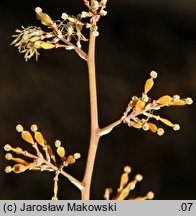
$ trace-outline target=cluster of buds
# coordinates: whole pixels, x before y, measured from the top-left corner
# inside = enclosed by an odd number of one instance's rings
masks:
[[[18,174],[23,172],[27,170],[31,170],[50,171],[55,172],[54,185],[54,194],[53,199],[57,199],[58,183],[58,178],[59,174],[63,174],[65,176],[71,181],[74,179],[69,179],[70,175],[63,171],[63,168],[71,164],[74,164],[76,160],[80,158],[80,153],[75,153],[74,155],[70,155],[66,157],[66,153],[65,148],[61,146],[61,142],[58,140],[55,141],[56,153],[59,157],[60,163],[57,159],[51,147],[46,142],[42,134],[38,130],[37,125],[33,124],[31,127],[31,131],[35,134],[32,136],[30,132],[23,129],[22,125],[16,125],[16,129],[21,135],[22,139],[31,144],[35,151],[35,155],[19,147],[14,148],[9,144],[5,144],[4,149],[8,152],[5,156],[6,159],[16,162],[16,164],[12,166],[7,166],[4,171],[7,173],[13,172]],[[16,154],[27,158],[27,160],[20,157],[15,157],[9,152],[12,152]]]
[[[91,32],[93,32],[94,36],[97,37],[99,35],[97,23],[101,16],[105,16],[107,15],[107,11],[105,10],[107,2],[107,0],[103,0],[97,1],[98,0],[92,1],[91,0],[91,4],[89,0],[88,0],[84,0],[84,4],[87,6],[89,11],[88,12],[84,11],[81,13],[80,17],[83,18],[90,18],[90,20],[85,24],[86,26],[86,28],[90,28]]]
[[[142,181],[143,177],[141,174],[139,174],[135,175],[134,179],[130,181],[129,179],[129,175],[131,172],[131,167],[129,166],[125,166],[124,168],[124,172],[121,176],[119,188],[117,190],[116,194],[112,199],[111,197],[112,191],[113,193],[112,188],[106,188],[105,191],[104,198],[107,200],[113,199],[114,200],[123,200],[127,199],[132,200],[141,200],[152,199],[154,198],[154,194],[153,192],[149,192],[144,196],[142,196],[134,198],[128,198],[130,191],[134,190],[136,186],[137,183]]]
[[[88,41],[87,37],[82,33],[83,27],[90,29],[91,32],[93,32],[94,36],[98,36],[98,30],[97,23],[101,16],[104,16],[108,13],[104,10],[106,6],[106,0],[94,1],[91,4],[88,0],[84,0],[85,5],[88,7],[88,11],[83,11],[76,16],[71,16],[64,12],[61,16],[62,20],[54,21],[48,14],[44,13],[40,7],[36,7],[35,11],[37,19],[41,21],[42,24],[48,27],[47,31],[42,30],[40,27],[30,26],[26,28],[22,26],[22,28],[16,30],[16,34],[12,36],[15,37],[11,45],[15,45],[18,49],[20,53],[24,53],[24,57],[27,62],[31,57],[35,55],[37,61],[39,54],[38,49],[48,49],[57,48],[61,47],[67,50],[75,50],[81,58],[87,60],[87,54],[81,49],[82,47],[81,42],[84,41],[84,42]]]
[[[19,51],[19,53],[23,53],[25,54],[24,57],[27,62],[34,54],[36,56],[36,60],[38,60],[39,53],[38,50],[41,49],[51,49],[56,47],[55,43],[54,42],[54,34],[42,31],[41,28],[35,26],[31,26],[26,28],[22,26],[22,28],[21,29],[17,29],[16,32],[18,34],[16,34],[12,36],[16,38],[12,41],[11,45],[15,45],[15,47],[17,47]],[[49,39],[52,39],[50,42]]]
[[[165,118],[163,118],[158,115],[153,114],[155,110],[156,111],[163,107],[189,105],[193,103],[193,101],[190,97],[186,98],[182,98],[178,95],[171,96],[167,95],[165,95],[155,100],[153,100],[148,96],[148,92],[150,91],[154,84],[154,80],[157,76],[157,73],[155,71],[151,71],[150,76],[150,77],[146,82],[144,86],[144,90],[141,97],[133,96],[126,109],[121,119],[126,124],[131,127],[138,128],[136,129],[141,129],[141,128],[145,131],[149,130],[154,133],[156,133],[160,136],[164,134],[164,129],[160,127],[158,127],[155,123],[151,122],[151,119],[162,122],[163,123],[168,126],[173,128],[173,130],[178,130],[180,129],[180,125],[175,123],[173,123],[169,120]]]

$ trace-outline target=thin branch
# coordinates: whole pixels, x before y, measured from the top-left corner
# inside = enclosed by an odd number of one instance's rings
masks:
[[[103,136],[106,135],[111,132],[114,128],[122,123],[122,118],[118,120],[105,127],[100,129],[99,132],[99,136]]]
[[[73,48],[78,54],[81,58],[87,61],[88,56],[87,55],[83,50],[76,46],[65,38],[64,36],[63,38],[61,31],[59,31],[55,23],[52,25],[51,26],[51,27],[53,30],[56,36],[67,45],[71,47],[73,47]]]
[[[59,173],[65,177],[73,184],[79,189],[82,190],[83,188],[83,187],[82,183],[72,176],[66,172],[62,169],[58,170],[60,169],[54,165],[53,164],[49,162],[44,159],[42,159],[43,162],[50,167],[55,171],[59,170]]]

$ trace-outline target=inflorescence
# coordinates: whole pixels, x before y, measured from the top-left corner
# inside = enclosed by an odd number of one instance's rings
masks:
[[[119,188],[118,188],[116,193],[114,197],[112,199],[111,196],[113,192],[112,188],[106,188],[105,191],[104,198],[107,200],[113,199],[114,200],[123,200],[127,199],[132,200],[140,200],[153,199],[154,195],[154,193],[150,191],[144,196],[142,196],[134,198],[128,198],[130,191],[134,190],[136,186],[137,183],[142,181],[143,177],[141,174],[139,174],[135,175],[134,179],[130,181],[129,179],[129,175],[131,172],[131,167],[129,166],[125,166],[124,168],[124,172],[121,176]]]
[[[160,127],[159,127],[154,123],[150,121],[153,119],[159,121],[170,127],[171,127],[176,131],[180,129],[180,125],[175,123],[173,123],[169,120],[165,118],[160,117],[159,115],[156,115],[153,113],[163,107],[174,106],[178,106],[189,105],[193,103],[193,101],[190,97],[186,98],[182,98],[178,95],[171,96],[167,95],[165,95],[155,100],[153,100],[148,96],[148,92],[150,91],[154,84],[154,80],[157,76],[157,72],[153,71],[151,71],[150,76],[150,78],[146,81],[144,86],[144,90],[141,97],[133,96],[126,109],[121,119],[123,123],[127,124],[129,127],[133,127],[138,129],[142,129],[146,131],[150,130],[151,132],[156,133],[160,136],[164,134],[164,129]]]
[[[82,46],[81,41],[85,42],[89,39],[82,33],[84,28],[89,29],[96,37],[99,35],[97,23],[101,16],[105,16],[107,13],[105,9],[106,7],[107,0],[95,1],[91,4],[88,0],[84,0],[84,3],[87,7],[88,11],[83,11],[76,16],[71,16],[66,13],[62,13],[61,20],[54,21],[48,14],[44,13],[40,7],[36,7],[35,11],[37,19],[39,19],[43,25],[48,27],[48,31],[43,30],[39,27],[34,26],[30,26],[26,28],[22,26],[22,28],[16,30],[16,34],[12,36],[15,37],[11,45],[15,45],[18,49],[20,53],[24,53],[24,57],[27,62],[31,57],[35,55],[37,61],[39,54],[38,49],[50,49],[62,47],[68,50],[75,50],[81,58],[87,60],[87,54],[82,50]]]
[[[58,185],[58,178],[59,174],[61,174],[68,178],[72,183],[79,187],[81,185],[77,181],[64,171],[63,169],[71,164],[75,164],[76,160],[80,158],[80,153],[76,153],[72,155],[66,156],[66,150],[61,144],[60,140],[56,140],[55,143],[56,150],[56,154],[54,154],[51,147],[46,142],[42,135],[38,130],[37,125],[33,124],[31,127],[31,131],[35,134],[32,136],[30,132],[23,129],[22,125],[16,125],[16,129],[21,135],[22,139],[31,144],[35,151],[35,154],[30,153],[26,150],[19,147],[14,148],[9,143],[4,146],[5,151],[9,152],[5,155],[5,159],[15,161],[17,163],[13,166],[7,166],[4,171],[7,173],[13,172],[18,174],[23,172],[27,170],[31,170],[50,171],[55,172],[54,183],[54,194],[53,199],[57,199]],[[20,157],[14,157],[10,152],[12,152],[18,155],[23,156],[27,158],[27,160]],[[57,160],[56,155],[60,158],[60,162]]]

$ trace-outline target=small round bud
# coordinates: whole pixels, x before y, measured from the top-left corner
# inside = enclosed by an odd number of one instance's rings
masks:
[[[85,11],[82,11],[81,16],[81,18],[85,18],[90,16],[90,13]]]
[[[104,6],[105,4],[106,6],[107,0],[101,0],[101,2]]]
[[[158,74],[156,73],[158,72],[152,71],[150,73],[151,78],[155,79],[156,77],[157,79]]]
[[[68,18],[68,17],[67,13],[62,13],[61,17],[63,20],[67,20]]]
[[[173,130],[176,130],[174,131],[180,130],[180,125],[179,124],[175,124],[174,123]]]
[[[31,130],[32,132],[36,132],[38,129],[38,128],[36,124],[32,124],[34,125],[31,125]]]
[[[173,98],[174,103],[175,102],[180,100],[180,96],[178,95],[174,95]]]
[[[142,181],[143,177],[141,174],[137,174],[135,177],[135,180],[139,182]]]
[[[125,166],[124,168],[124,172],[128,174],[131,172],[131,167],[129,166]]]
[[[149,130],[150,126],[149,127],[148,123],[144,123],[142,129],[143,127],[144,132],[145,131]]]
[[[10,151],[11,150],[11,146],[8,144],[7,143],[4,147],[5,152],[6,151]]]
[[[18,124],[16,127],[16,129],[18,132],[22,132],[23,130],[23,129],[22,125]]]
[[[157,134],[160,136],[162,136],[164,133],[164,129],[162,128],[158,128],[157,130]]]
[[[192,98],[188,97],[189,98],[186,98],[185,102],[186,100],[186,104],[191,105],[193,102]]]
[[[38,14],[42,12],[42,9],[40,7],[36,7],[35,10],[36,13]]]
[[[148,192],[146,196],[148,200],[149,199],[153,199],[154,197],[154,193],[150,191],[151,192]]]
[[[132,101],[134,101],[138,100],[138,97],[137,96],[133,96],[132,99]]]
[[[95,1],[92,2],[91,6],[93,10],[98,10],[99,6],[99,2],[95,0]]]
[[[11,153],[7,153],[5,156],[5,157],[7,160],[11,160],[12,158],[12,154]]]
[[[60,140],[56,140],[55,143],[55,147],[57,147],[57,148],[61,146],[61,141]]]
[[[142,97],[142,99],[144,102],[148,102],[149,100],[149,98],[145,93]]]
[[[79,153],[75,153],[74,156],[75,159],[79,159],[81,156],[81,154]]]
[[[10,173],[12,171],[12,167],[10,166],[6,166],[5,171],[6,173]]]
[[[97,31],[93,32],[93,35],[96,37],[100,36],[99,35],[99,33],[100,32]]]
[[[107,11],[106,11],[102,9],[101,11],[100,9],[100,15],[102,16],[106,16],[107,15]]]

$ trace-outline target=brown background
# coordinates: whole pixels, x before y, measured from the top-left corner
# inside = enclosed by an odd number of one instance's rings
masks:
[[[0,130],[0,199],[50,199],[52,195],[52,173],[29,172],[18,175],[4,173],[4,168],[9,162],[5,160],[3,146],[7,143],[25,148],[29,145],[23,142],[15,130],[15,126],[19,123],[23,124],[25,128],[29,128],[31,124],[37,123],[47,142],[52,145],[56,139],[61,139],[69,154],[81,151],[82,157],[79,162],[66,169],[80,180],[82,177],[88,148],[89,134],[89,108],[88,79],[85,63],[73,52],[65,52],[65,50],[57,50],[41,52],[41,56],[38,62],[31,60],[27,64],[14,47],[9,46],[14,30],[22,25],[41,25],[35,18],[34,8],[39,5],[55,19],[59,18],[62,12],[76,14],[81,12],[82,0],[73,1],[55,0],[39,1],[30,0],[26,1],[19,0],[17,1],[3,1],[0,10]],[[179,94],[184,97],[191,96],[194,100],[196,93],[196,12],[196,1],[161,0],[157,1],[114,0],[108,2],[108,16],[102,19],[99,25],[100,35],[97,42],[97,77],[100,126],[104,126],[120,117],[132,95],[140,95],[143,85],[151,70],[157,70],[160,74],[150,95],[155,98],[167,94]],[[92,187],[92,199],[102,199],[105,187],[117,188],[120,176],[124,165],[129,164],[133,167],[133,175],[139,172],[144,175],[144,180],[130,196],[144,195],[149,190],[155,191],[155,199],[195,199],[196,185],[195,104],[189,107],[169,108],[161,111],[162,116],[167,117],[174,122],[180,123],[182,128],[179,132],[174,132],[167,127],[164,137],[159,137],[148,132],[138,131],[123,125],[118,127],[108,136],[101,139],[98,151]],[[66,179],[60,178],[60,199],[79,199],[79,193]]]

